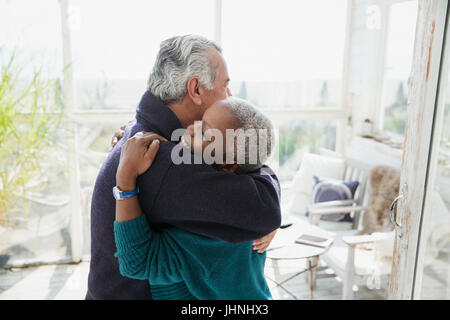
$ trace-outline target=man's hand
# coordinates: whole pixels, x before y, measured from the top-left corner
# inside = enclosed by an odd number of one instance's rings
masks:
[[[263,237],[254,241],[252,246],[253,250],[258,250],[258,253],[262,253],[267,249],[274,237],[277,231],[277,229],[275,230]]]
[[[122,125],[119,130],[115,132],[112,138],[111,143],[111,148],[113,148],[123,136],[124,134],[124,130],[126,126],[127,125]]]
[[[124,131],[127,125],[122,125],[119,130],[115,132],[112,138],[111,143],[111,148],[113,148],[118,142],[122,137],[123,139]],[[127,123],[129,124],[135,120],[131,120]]]
[[[159,141],[167,141],[166,139],[156,134],[147,132],[138,132],[131,138],[126,141],[121,150],[120,160],[116,176],[116,185],[123,191],[135,190],[137,177],[145,172],[151,166],[159,148]]]

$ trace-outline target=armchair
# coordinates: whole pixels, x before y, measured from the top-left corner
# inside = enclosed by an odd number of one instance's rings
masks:
[[[361,175],[369,176],[370,182],[370,199],[366,202],[365,186],[353,200],[325,202],[309,205],[309,223],[318,226],[320,222],[320,217],[327,214],[346,213],[351,212],[355,218],[352,230],[338,231],[333,246],[321,258],[333,272],[343,280],[343,299],[353,299],[353,284],[362,284],[364,280],[368,285],[378,287],[381,276],[390,274],[393,249],[394,233],[389,230],[378,228],[372,225],[374,221],[382,221],[387,218],[389,206],[388,204],[385,209],[382,202],[380,207],[380,198],[387,203],[391,201],[390,196],[395,197],[398,191],[399,175],[395,170],[384,166],[376,166],[369,170],[361,168]],[[362,212],[369,217],[364,217],[365,225],[360,226],[359,217]],[[379,219],[371,217],[378,215]],[[387,250],[380,250],[383,246]],[[368,205],[362,205],[368,201]],[[364,184],[367,179],[363,178]],[[383,208],[381,213],[379,207]],[[381,225],[386,226],[386,222]]]

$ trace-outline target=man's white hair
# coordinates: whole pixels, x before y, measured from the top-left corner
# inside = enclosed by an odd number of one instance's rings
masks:
[[[148,79],[147,88],[154,96],[158,98],[166,104],[180,102],[186,94],[187,90],[187,83],[190,77],[199,77],[199,82],[208,90],[213,89],[214,82],[218,72],[218,66],[212,64],[210,54],[207,50],[212,48],[222,53],[221,48],[215,43],[203,37],[195,35],[185,35],[170,38],[161,42],[160,49],[154,65],[153,70]]]
[[[229,97],[224,101],[229,107],[231,112],[239,122],[241,130],[237,130],[235,142],[236,144],[235,149],[237,152],[236,156],[244,160],[244,162],[238,162],[241,166],[239,172],[241,173],[254,171],[260,169],[270,156],[274,148],[275,140],[275,135],[273,123],[266,115],[248,101],[234,97]],[[251,152],[256,152],[257,157],[253,157]]]

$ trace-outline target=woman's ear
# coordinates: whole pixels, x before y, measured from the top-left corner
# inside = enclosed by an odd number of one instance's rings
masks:
[[[198,78],[199,77],[192,77],[188,80],[187,87],[187,92],[189,97],[193,102],[193,103],[197,105],[201,105],[202,101],[200,93],[201,87],[200,89],[200,84]]]

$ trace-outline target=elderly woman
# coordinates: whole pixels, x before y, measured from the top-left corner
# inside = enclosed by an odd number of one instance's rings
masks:
[[[222,300],[235,299],[271,299],[271,294],[264,276],[265,253],[254,252],[251,242],[236,244],[206,237],[175,228],[170,228],[159,231],[152,230],[141,210],[137,196],[117,201],[114,228],[116,245],[121,274],[127,277],[149,281],[153,299],[218,299]],[[195,135],[192,127],[188,127],[189,135],[182,138],[181,145],[195,152],[195,146],[204,150],[218,138],[212,139],[207,133],[209,128],[222,132],[223,144],[230,146],[226,130],[236,130],[237,134],[233,136],[234,155],[231,159],[225,155],[230,149],[223,153],[224,163],[214,163],[216,170],[227,171],[223,174],[241,174],[261,168],[272,151],[273,137],[273,127],[271,121],[248,102],[235,98],[228,98],[212,105],[203,115],[202,122],[205,132],[199,136]],[[116,177],[118,185],[127,185],[132,191],[136,184],[136,176],[143,173],[150,167],[159,147],[159,139],[166,140],[156,135],[143,133],[128,140],[122,150],[120,162]],[[262,139],[260,135],[255,139],[239,136],[250,132],[262,131],[267,134]],[[249,161],[253,157],[248,153],[255,148],[251,144],[257,142],[256,148],[259,152],[255,162]],[[238,161],[240,152],[244,152],[243,161]],[[216,190],[226,197],[227,190]]]

